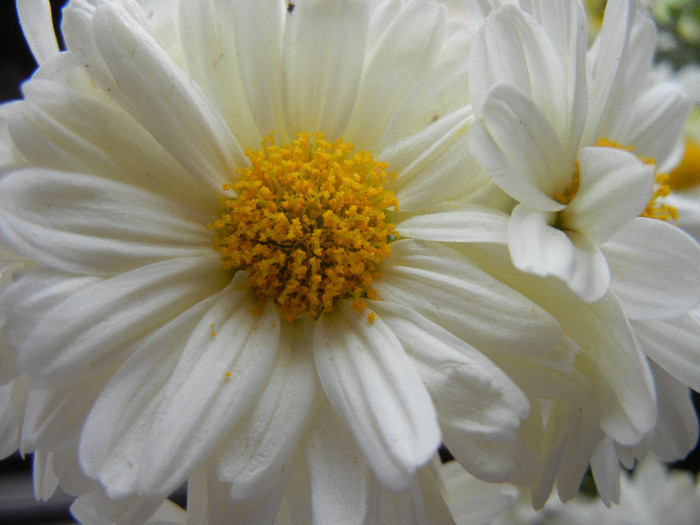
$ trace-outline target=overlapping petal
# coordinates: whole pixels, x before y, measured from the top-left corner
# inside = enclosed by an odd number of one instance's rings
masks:
[[[410,475],[436,451],[440,438],[435,409],[426,390],[397,337],[380,318],[371,323],[347,304],[330,313],[324,313],[319,319],[315,328],[313,344],[315,361],[321,383],[333,407],[343,418],[366,455],[377,477],[386,485],[395,490],[403,490]]]

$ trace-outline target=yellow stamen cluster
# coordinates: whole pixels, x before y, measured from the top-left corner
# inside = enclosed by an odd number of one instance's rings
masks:
[[[389,180],[386,163],[376,162],[368,152],[353,153],[353,145],[339,140],[331,144],[319,133],[312,135],[301,133],[291,144],[275,146],[272,134],[263,140],[261,150],[245,152],[252,166],[237,169],[237,182],[224,186],[224,191],[233,191],[237,196],[225,201],[225,212],[210,227],[218,231],[214,246],[221,252],[224,269],[248,270],[248,284],[261,302],[272,299],[284,317],[291,320],[304,316],[318,317],[322,312],[331,311],[340,299],[352,299],[360,305],[363,298],[375,298],[376,292],[370,284],[377,275],[379,264],[390,255],[389,240],[398,234],[386,219],[385,210],[391,207],[398,210],[398,202],[391,191],[384,189]]]
[[[655,172],[655,182],[651,198],[645,209],[640,215],[642,217],[652,218],[669,222],[677,222],[678,218],[678,213],[676,208],[665,203],[664,199],[670,194],[669,175],[662,173]],[[607,147],[612,147],[626,151],[633,152],[632,146],[624,147],[614,141],[604,138],[600,138],[597,142],[596,146]],[[656,160],[652,158],[648,158],[637,155],[640,161],[649,165],[656,165]]]

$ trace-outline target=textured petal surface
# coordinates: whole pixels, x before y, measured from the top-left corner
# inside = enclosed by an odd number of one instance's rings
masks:
[[[470,152],[492,177],[493,182],[514,198],[532,207],[546,211],[560,211],[564,206],[553,198],[570,186],[574,172],[573,158],[567,154],[564,144],[540,108],[510,85],[497,85],[485,100],[482,114],[470,133]]]
[[[314,334],[314,356],[321,383],[332,405],[344,420],[363,451],[378,478],[387,486],[395,490],[404,490],[412,473],[435,453],[441,439],[434,408],[427,391],[398,339],[381,318],[370,323],[365,315],[358,313],[347,304],[343,304],[334,313],[324,313],[318,320]]]
[[[574,232],[565,232],[548,224],[551,220],[550,214],[530,208],[523,204],[519,204],[512,213],[508,228],[508,245],[513,263],[520,270],[542,276],[554,276],[566,282],[568,286],[585,300],[591,302],[600,299],[608,289],[610,278],[609,270],[604,257],[598,248],[587,238]]]
[[[700,346],[700,315],[696,308],[694,311],[679,319],[665,321],[647,320],[633,322],[635,333],[645,353],[654,361],[677,380],[695,390],[700,391]]]
[[[613,148],[584,148],[579,152],[580,185],[576,195],[561,213],[561,222],[564,228],[584,234],[597,243],[605,242],[617,231],[643,212],[651,197],[654,181],[654,170],[652,166],[644,164],[628,152]]]
[[[508,456],[507,443],[513,441],[515,431],[528,413],[529,405],[524,395],[510,379],[490,361],[471,347],[421,316],[398,305],[374,300],[370,305],[392,329],[416,364],[416,367],[431,395],[444,431],[450,438],[449,448],[466,468],[477,475],[493,480],[506,478],[512,467],[511,457],[502,462],[492,462],[494,446],[503,445],[503,456]],[[513,457],[516,451],[510,450]]]
[[[192,174],[200,177],[201,181],[216,191],[238,164],[246,164],[241,149],[223,120],[203,93],[174,63],[148,32],[116,4],[107,4],[97,9],[94,16],[94,30],[97,35],[96,44],[115,81],[127,108],[171,155]]]
[[[397,173],[397,178],[388,185],[399,201],[401,211],[424,210],[466,196],[480,189],[489,182],[470,154],[467,145],[467,131],[472,119],[471,111],[465,109],[453,113],[437,121],[420,132],[410,136],[390,146],[381,153],[379,160],[387,163],[391,171]]]
[[[369,4],[366,0],[355,2],[328,2],[321,0],[312,0],[307,2],[301,2],[292,15],[287,17],[283,42],[282,76],[284,89],[283,101],[289,137],[302,131],[321,130],[332,140],[339,138],[348,124],[348,115],[352,114],[360,84],[365,55],[365,44],[369,22]]]
[[[558,326],[552,317],[526,298],[477,268],[470,259],[445,246],[406,240],[392,243],[392,257],[383,265],[381,279],[375,280],[378,293],[378,299],[404,305],[446,329],[481,351],[523,352],[537,354],[544,352],[558,343],[562,335]]]
[[[55,380],[69,380],[77,375],[84,374],[120,357],[134,341],[172,319],[175,315],[221,288],[223,273],[219,262],[213,257],[184,259],[152,264],[105,280],[77,279],[54,279],[53,286],[12,306],[9,316],[22,316],[25,323],[32,304],[38,302],[42,308],[34,313],[31,332],[19,343],[18,361],[21,368],[38,377],[51,377]],[[73,282],[81,286],[77,291],[72,286]],[[31,279],[27,278],[27,286],[31,286]],[[7,292],[12,293],[12,285]]]
[[[629,319],[670,319],[682,316],[700,301],[700,249],[696,241],[677,227],[659,220],[638,218],[629,223],[607,242],[600,247],[606,257],[612,275],[611,288],[620,299]]]
[[[506,234],[508,222],[508,217],[503,213],[489,209],[474,208],[470,210],[416,215],[403,220],[396,221],[395,226],[402,236],[423,240],[450,242],[485,242],[506,243]]]
[[[96,275],[112,274],[167,259],[182,257],[206,256],[212,253],[210,234],[205,227],[207,221],[194,211],[162,197],[125,185],[92,176],[37,169],[26,169],[4,178],[0,184],[0,226],[9,245],[18,252],[46,265],[63,271]]]
[[[317,405],[317,399],[320,389],[313,364],[311,338],[313,328],[311,320],[298,320],[294,323],[283,323],[275,366],[259,399],[249,412],[234,428],[231,434],[226,440],[222,453],[218,461],[218,479],[231,483],[231,497],[236,500],[257,498],[275,484],[281,471],[289,471],[292,456],[304,432]]]

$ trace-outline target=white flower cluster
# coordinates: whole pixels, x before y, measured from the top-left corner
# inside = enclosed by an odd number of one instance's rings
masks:
[[[77,498],[70,511],[81,523],[391,523],[449,523],[465,518],[434,460],[441,443],[472,476],[498,485],[503,508],[522,491],[541,509],[555,489],[562,500],[574,498],[589,467],[605,505],[620,500],[620,469],[651,452],[667,462],[684,457],[696,444],[699,428],[689,389],[700,390],[700,249],[669,202],[669,173],[683,156],[682,134],[690,103],[679,85],[652,73],[655,25],[634,0],[609,0],[599,36],[589,46],[586,12],[581,0],[468,0],[444,3],[428,0],[70,0],[60,24],[67,50],[58,50],[47,0],[17,0],[18,14],[39,68],[23,86],[23,100],[0,106],[0,456],[33,453],[35,494],[45,500],[59,487]],[[187,482],[187,514],[172,507],[166,497]]]

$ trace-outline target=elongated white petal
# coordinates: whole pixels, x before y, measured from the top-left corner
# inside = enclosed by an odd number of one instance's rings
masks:
[[[24,35],[38,64],[43,64],[59,54],[59,47],[54,30],[51,10],[51,6],[48,0],[21,0],[16,2],[17,12]]]
[[[375,281],[379,299],[403,305],[417,312],[466,341],[480,351],[510,352],[536,354],[547,351],[559,342],[562,335],[559,327],[552,317],[526,298],[480,270],[470,259],[443,245],[405,240],[392,243],[392,257],[383,265],[381,278]]]
[[[630,329],[619,301],[611,294],[607,294],[603,299],[584,308],[570,308],[563,320],[566,332],[576,339],[598,368],[589,375],[593,377],[598,376],[594,392],[600,403],[599,409],[602,413],[600,420],[601,428],[616,441],[623,444],[631,444],[636,442],[656,424],[656,399],[653,382],[649,366]]]
[[[523,204],[519,204],[512,213],[508,228],[508,244],[513,264],[520,270],[542,276],[554,276],[564,281],[575,292],[588,302],[596,301],[606,293],[609,284],[610,274],[604,257],[598,248],[585,236],[570,232],[566,233],[548,224],[550,220],[549,214],[530,208]]]
[[[203,185],[197,174],[190,173],[178,163],[134,117],[120,107],[100,90],[81,68],[71,64],[68,68],[74,85],[66,85],[65,79],[36,76],[23,87],[28,100],[21,105],[14,107],[9,117],[9,132],[18,149],[34,166],[95,175],[130,184],[136,187],[158,192],[166,191],[172,198],[210,209],[217,207],[219,192]]]
[[[380,318],[370,324],[366,316],[352,310],[349,304],[343,304],[334,313],[324,313],[318,320],[314,334],[314,356],[321,383],[332,405],[345,421],[378,478],[393,490],[403,490],[406,486],[411,474],[434,454],[440,441],[440,433],[433,404],[420,378],[396,336]]]
[[[99,479],[111,497],[122,497],[135,492],[137,475],[149,431],[159,406],[163,402],[165,386],[171,376],[190,333],[208,311],[206,303],[202,302],[178,316],[142,340],[131,356],[106,384],[101,385],[102,391],[92,408],[84,424],[78,451],[81,467],[89,476]]]
[[[508,434],[518,427],[522,418],[528,414],[528,402],[523,394],[500,369],[475,349],[425,318],[403,306],[381,301],[372,301],[370,305],[390,327],[414,361],[418,370],[432,397],[438,411],[438,416],[452,426],[476,435]]]
[[[325,402],[324,407],[320,410],[320,414],[305,440],[303,451],[310,486],[312,523],[364,524],[368,522],[368,503],[370,499],[370,490],[379,488],[372,487],[365,472],[366,466],[359,446],[353,439],[352,433],[347,431],[338,417]]]
[[[391,328],[416,364],[417,369],[430,393],[446,436],[450,437],[450,449],[467,469],[493,480],[504,480],[510,473],[512,462],[490,463],[494,443],[504,444],[514,441],[515,431],[528,413],[529,405],[524,395],[510,379],[490,361],[471,347],[428,320],[400,305],[373,300],[371,306]],[[502,450],[504,456],[508,455],[506,444]],[[460,444],[469,441],[470,447],[464,447]],[[508,468],[500,470],[504,463]],[[487,469],[481,467],[492,463]],[[510,455],[515,456],[514,448]]]
[[[663,321],[650,320],[638,321],[632,323],[641,346],[645,353],[660,366],[677,380],[697,391],[700,391],[700,356],[698,350],[700,346],[700,317],[696,310],[679,319]]]
[[[643,163],[630,153],[619,149],[594,147],[582,149],[579,154],[580,185],[576,194],[567,207],[561,213],[561,222],[563,227],[585,235],[597,243],[603,243],[629,222],[643,212],[651,197],[654,181],[654,168]]]
[[[420,78],[435,60],[444,34],[447,10],[442,5],[422,2],[403,3],[398,13],[389,11],[383,20],[378,14],[374,19],[375,27],[370,27],[370,36],[367,41],[374,45],[367,48],[363,78],[357,94],[355,105],[344,136],[352,142],[359,151],[368,149],[377,154],[398,138],[419,130],[387,129],[403,99],[414,87],[405,78]],[[430,121],[434,113],[428,113],[425,118]]]
[[[279,504],[290,473],[286,471],[279,473],[276,480],[266,488],[266,491],[243,501],[235,501],[229,497],[230,483],[217,480],[216,467],[216,458],[214,457],[199,468],[194,473],[188,477],[187,488],[187,497],[188,501],[187,512],[188,523],[214,525],[227,525],[235,518],[235,524],[252,525],[274,523],[279,509]]]
[[[614,137],[618,143],[634,146],[634,152],[642,157],[654,159],[658,172],[665,173],[674,167],[678,159],[675,154],[680,143],[680,139],[690,106],[687,96],[681,87],[669,82],[655,85],[645,91],[636,101],[635,107],[629,111],[629,117],[623,121],[629,128],[618,132],[610,132],[606,137]]]
[[[98,48],[113,76],[127,108],[135,117],[178,162],[194,176],[216,191],[235,169],[246,162],[241,149],[226,124],[201,91],[172,61],[151,35],[117,4],[110,3],[98,8],[94,16],[94,28]]]
[[[673,319],[683,315],[700,301],[700,248],[695,240],[677,227],[659,220],[638,218],[629,223],[607,242],[600,247],[606,257],[612,275],[611,288],[620,299],[628,317],[632,319]]]
[[[289,470],[292,456],[317,404],[317,397],[319,392],[315,369],[313,365],[311,337],[313,329],[311,320],[297,320],[296,322],[283,324],[275,367],[259,399],[248,414],[237,424],[226,442],[218,462],[218,478],[231,483],[230,494],[234,500],[250,499],[265,493],[276,481],[281,471]]]
[[[692,393],[685,384],[677,380],[654,362],[649,362],[654,375],[659,405],[659,421],[653,432],[652,450],[661,460],[670,462],[686,457],[691,450],[697,445],[699,431],[697,415],[692,400]]]
[[[132,497],[116,500],[106,496],[100,488],[96,488],[93,492],[79,496],[71,506],[71,514],[82,523],[90,523],[98,525],[122,524],[144,522],[154,514],[163,501],[164,497]]]
[[[478,208],[470,210],[416,215],[396,222],[395,226],[402,236],[416,239],[447,242],[480,242],[507,243],[506,234],[508,222],[508,217],[503,213],[487,209]]]
[[[570,187],[574,174],[573,158],[566,151],[560,138],[539,107],[510,85],[497,85],[490,93],[483,106],[483,115],[472,128],[470,135],[470,151],[486,171],[491,175],[493,182],[514,198],[532,207],[546,211],[560,211],[564,206],[553,198]]]
[[[591,469],[597,489],[603,502],[608,506],[612,503],[618,503],[620,496],[620,467],[613,440],[607,437],[603,439],[591,460]]]
[[[257,303],[248,289],[223,296],[192,331],[176,367],[164,388],[164,397],[154,417],[154,423],[146,437],[144,456],[139,466],[137,487],[146,493],[173,491],[196,466],[210,454],[211,450],[254,403],[273,369],[279,341],[280,319],[274,306],[268,300],[261,315],[253,315]]]
[[[631,25],[635,15],[636,5],[635,0],[613,0],[607,6],[601,30],[589,54],[589,68],[591,79],[589,95],[589,114],[587,124],[582,143],[586,145],[592,144],[599,135],[598,130],[605,111],[608,109],[608,101],[613,90],[628,39]],[[610,105],[610,110],[615,111],[614,106]]]
[[[77,375],[87,373],[119,358],[131,343],[170,320],[180,312],[222,288],[224,274],[216,257],[175,260],[152,264],[75,290],[62,291],[63,282],[56,282],[56,294],[48,308],[35,314],[32,330],[21,343],[18,360],[21,369],[29,371],[37,377],[51,377],[55,380],[69,380]],[[13,309],[12,316],[25,309]],[[35,298],[29,296],[28,302]]]
[[[232,133],[244,148],[258,148],[261,138],[273,130],[280,130],[282,126],[276,115],[281,104],[280,97],[279,74],[271,74],[271,69],[280,70],[283,28],[283,9],[279,3],[268,2],[264,3],[236,2],[210,0],[202,2],[179,2],[179,23],[185,60],[188,73],[212,101],[231,128]]]
[[[471,49],[470,62],[470,92],[477,117],[484,116],[484,107],[493,87],[503,83],[518,91],[526,98],[534,102],[544,113],[562,140],[568,139],[566,121],[569,110],[567,76],[562,74],[563,65],[551,39],[537,22],[523,10],[511,5],[505,5],[490,14],[483,26],[478,31]],[[578,137],[571,137],[576,142]]]
[[[64,271],[96,275],[103,275],[131,269],[161,260],[179,257],[207,256],[212,252],[210,236],[200,216],[161,197],[129,186],[91,176],[37,169],[26,169],[4,178],[0,184],[0,223],[7,242],[14,250],[48,266]]]
[[[300,131],[321,130],[330,138],[335,139],[342,135],[348,123],[348,115],[352,114],[360,84],[365,55],[365,45],[369,22],[369,3],[365,0],[354,2],[327,2],[323,0],[312,0],[300,3],[292,15],[287,17],[284,33],[282,71],[284,92],[283,103],[289,135],[293,136]]]

